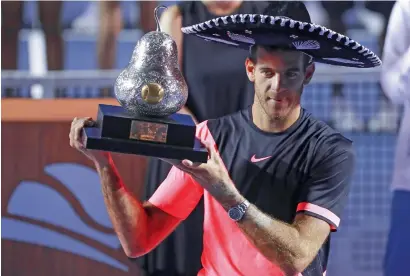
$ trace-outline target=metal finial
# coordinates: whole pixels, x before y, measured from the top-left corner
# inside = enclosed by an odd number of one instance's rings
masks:
[[[155,18],[157,26],[157,27],[156,31],[159,32],[161,32],[161,29],[158,16],[158,9],[162,8],[167,9],[167,7],[165,6],[157,6],[154,11]]]

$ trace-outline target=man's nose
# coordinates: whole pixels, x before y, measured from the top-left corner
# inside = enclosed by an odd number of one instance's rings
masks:
[[[275,91],[280,91],[281,87],[282,89],[284,85],[283,81],[285,79],[279,74],[275,74],[271,79],[271,88]]]

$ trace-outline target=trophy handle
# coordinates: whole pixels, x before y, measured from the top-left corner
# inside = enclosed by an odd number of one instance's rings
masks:
[[[157,25],[157,29],[156,30],[157,32],[161,32],[161,29],[158,16],[158,10],[161,8],[167,9],[167,7],[165,6],[157,6],[154,11],[155,20]]]

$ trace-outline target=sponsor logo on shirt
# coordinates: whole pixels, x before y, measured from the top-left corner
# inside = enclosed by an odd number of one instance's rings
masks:
[[[253,155],[251,158],[251,162],[255,163],[258,162],[266,160],[272,157],[270,156],[258,158],[257,159],[256,155]]]

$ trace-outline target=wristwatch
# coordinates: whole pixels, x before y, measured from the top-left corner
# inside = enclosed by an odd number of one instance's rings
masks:
[[[246,200],[245,201],[233,207],[228,210],[228,214],[231,219],[236,222],[241,220],[245,214],[246,210],[249,208],[250,204],[250,202]]]

